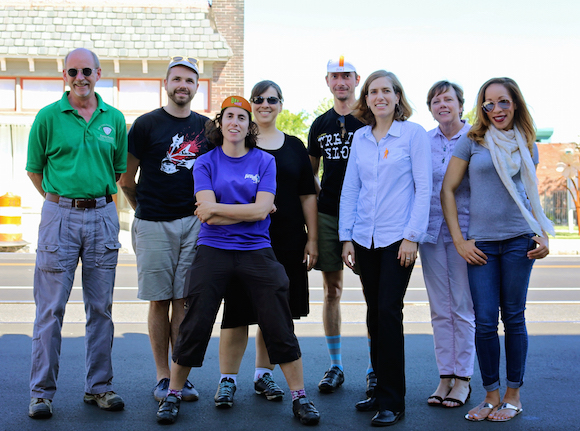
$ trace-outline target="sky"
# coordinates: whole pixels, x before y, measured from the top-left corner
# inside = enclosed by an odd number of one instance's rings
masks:
[[[490,78],[502,76],[513,78],[519,85],[538,128],[554,128],[551,142],[580,142],[580,0],[510,0],[499,2],[440,0],[409,0],[405,1],[373,0],[346,1],[340,0],[245,0],[245,93],[248,98],[253,85],[262,79],[271,79],[281,86],[285,99],[284,108],[292,112],[306,111],[311,114],[323,99],[331,96],[324,79],[328,60],[343,55],[355,65],[361,78],[360,89],[367,75],[380,68],[397,74],[415,111],[410,120],[419,123],[428,130],[437,126],[426,106],[426,95],[432,84],[443,79],[458,83],[464,88],[466,112],[473,108],[479,87]]]

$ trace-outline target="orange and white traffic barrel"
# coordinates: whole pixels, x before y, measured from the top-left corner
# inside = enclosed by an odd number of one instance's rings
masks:
[[[21,226],[22,216],[21,197],[8,193],[0,197],[0,246],[7,247],[20,247],[27,244],[22,238],[22,230]]]

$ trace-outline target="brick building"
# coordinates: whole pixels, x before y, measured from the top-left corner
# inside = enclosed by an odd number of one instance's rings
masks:
[[[28,134],[33,120],[39,109],[59,99],[66,88],[62,78],[64,56],[74,48],[83,47],[93,50],[101,59],[102,77],[95,88],[105,101],[121,110],[130,125],[137,116],[164,105],[167,100],[163,85],[167,65],[171,56],[180,55],[198,58],[200,68],[200,87],[192,105],[192,109],[210,116],[217,111],[223,98],[234,93],[243,95],[244,0],[99,0],[3,0],[0,4],[0,195],[9,191],[22,196],[23,207],[39,208],[42,200],[26,176],[25,169]]]

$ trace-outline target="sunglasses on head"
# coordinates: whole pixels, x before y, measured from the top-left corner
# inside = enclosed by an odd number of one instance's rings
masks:
[[[493,111],[495,107],[496,104],[493,102],[487,102],[482,105],[482,109],[487,113],[489,113]],[[498,105],[500,109],[509,109],[511,105],[511,101],[505,99],[497,102],[497,106]]]
[[[178,56],[174,56],[173,58],[172,56],[172,62],[178,62],[184,60],[190,63],[191,64],[196,65],[197,63],[197,59],[189,57]]]
[[[253,97],[250,101],[255,104],[262,104],[265,100],[271,105],[275,105],[277,104],[282,100],[277,97],[272,96],[270,97],[265,98],[262,96]]]
[[[94,71],[98,70],[97,68],[91,69],[93,68],[86,68],[78,69],[72,68],[67,70],[68,75],[71,77],[76,77],[79,71],[86,77],[90,77],[93,72]]]

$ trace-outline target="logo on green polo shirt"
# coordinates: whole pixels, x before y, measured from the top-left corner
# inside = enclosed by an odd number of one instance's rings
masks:
[[[99,139],[104,141],[113,142],[115,139],[115,131],[113,127],[111,125],[107,124],[102,124],[97,130],[101,133],[98,137]]]

